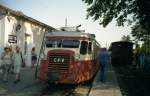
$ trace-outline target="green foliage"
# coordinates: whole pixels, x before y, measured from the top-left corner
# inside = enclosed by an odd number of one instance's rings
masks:
[[[114,18],[117,22],[117,25],[120,26],[124,26],[125,22],[129,23],[128,24],[128,25],[132,25],[132,35],[137,38],[135,39],[141,40],[145,39],[144,35],[150,35],[150,4],[150,0],[81,0],[86,3],[88,7],[87,10],[87,18],[92,17],[94,21],[97,20],[99,20],[99,24],[104,26],[105,28]]]
[[[150,53],[150,46],[150,42],[145,42],[147,43],[143,43],[141,47],[137,44],[136,45],[135,52],[140,53],[146,53],[144,54]],[[149,44],[145,44],[148,43],[149,43]]]
[[[130,18],[127,18],[128,13],[129,14],[133,14],[135,11],[134,9],[138,7],[134,7],[137,5],[135,1],[136,0],[81,0],[84,1],[89,6],[87,10],[88,14],[87,13],[87,18],[92,17],[93,17],[94,20],[96,20],[100,19],[100,24],[102,24],[105,28],[115,17],[116,19],[118,27],[119,26],[123,26],[125,21],[129,21],[131,22],[134,21]]]
[[[148,44],[143,43],[140,49],[140,52],[143,53],[150,53],[150,46],[146,45]]]
[[[129,35],[127,35],[127,36],[123,35],[121,39],[121,41],[129,41],[130,43],[131,39]]]

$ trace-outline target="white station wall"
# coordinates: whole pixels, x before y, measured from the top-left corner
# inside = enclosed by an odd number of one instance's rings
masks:
[[[2,48],[4,44],[4,35],[5,27],[4,29],[5,25],[5,22],[4,24],[5,18],[1,18],[3,19],[0,19],[0,44]]]
[[[0,20],[0,58],[1,56],[2,51],[3,52],[4,45],[5,33],[4,35],[5,29],[5,17],[1,17]]]
[[[16,45],[19,46],[24,56],[25,61],[27,66],[31,66],[31,51],[32,47],[35,47],[36,49],[37,54],[39,54],[42,42],[44,31],[45,33],[45,29],[40,26],[41,25],[35,24],[29,21],[17,20],[15,17],[11,16],[5,16],[4,18],[0,20],[0,51],[1,53],[5,45],[6,46],[11,45],[13,47],[13,51]],[[17,37],[17,44],[9,44],[8,41],[8,35],[16,35]],[[21,28],[18,30],[16,30],[17,25],[21,25]],[[26,41],[26,45],[25,43]]]

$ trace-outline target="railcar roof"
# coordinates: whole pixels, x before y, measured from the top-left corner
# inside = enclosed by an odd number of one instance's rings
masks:
[[[48,32],[46,35],[46,36],[51,37],[56,36],[69,37],[85,37],[95,39],[95,35],[93,34],[83,32],[73,31],[74,32],[70,31],[66,32],[68,31],[59,31],[61,32],[57,31],[59,32]]]
[[[128,44],[133,45],[133,43],[128,41],[118,41],[110,43],[113,45],[116,44],[114,45],[119,44]]]

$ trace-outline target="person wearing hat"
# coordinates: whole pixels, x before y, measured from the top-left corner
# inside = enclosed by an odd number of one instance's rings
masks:
[[[8,74],[10,70],[12,62],[12,57],[11,53],[9,49],[9,47],[5,47],[4,50],[4,52],[3,52],[1,57],[2,63],[3,77],[4,75],[3,79],[6,83],[7,82]]]

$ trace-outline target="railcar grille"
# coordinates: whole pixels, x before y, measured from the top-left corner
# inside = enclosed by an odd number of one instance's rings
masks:
[[[70,62],[70,56],[67,54],[50,54],[48,58],[49,59],[48,70],[50,72],[64,72],[68,71]]]

